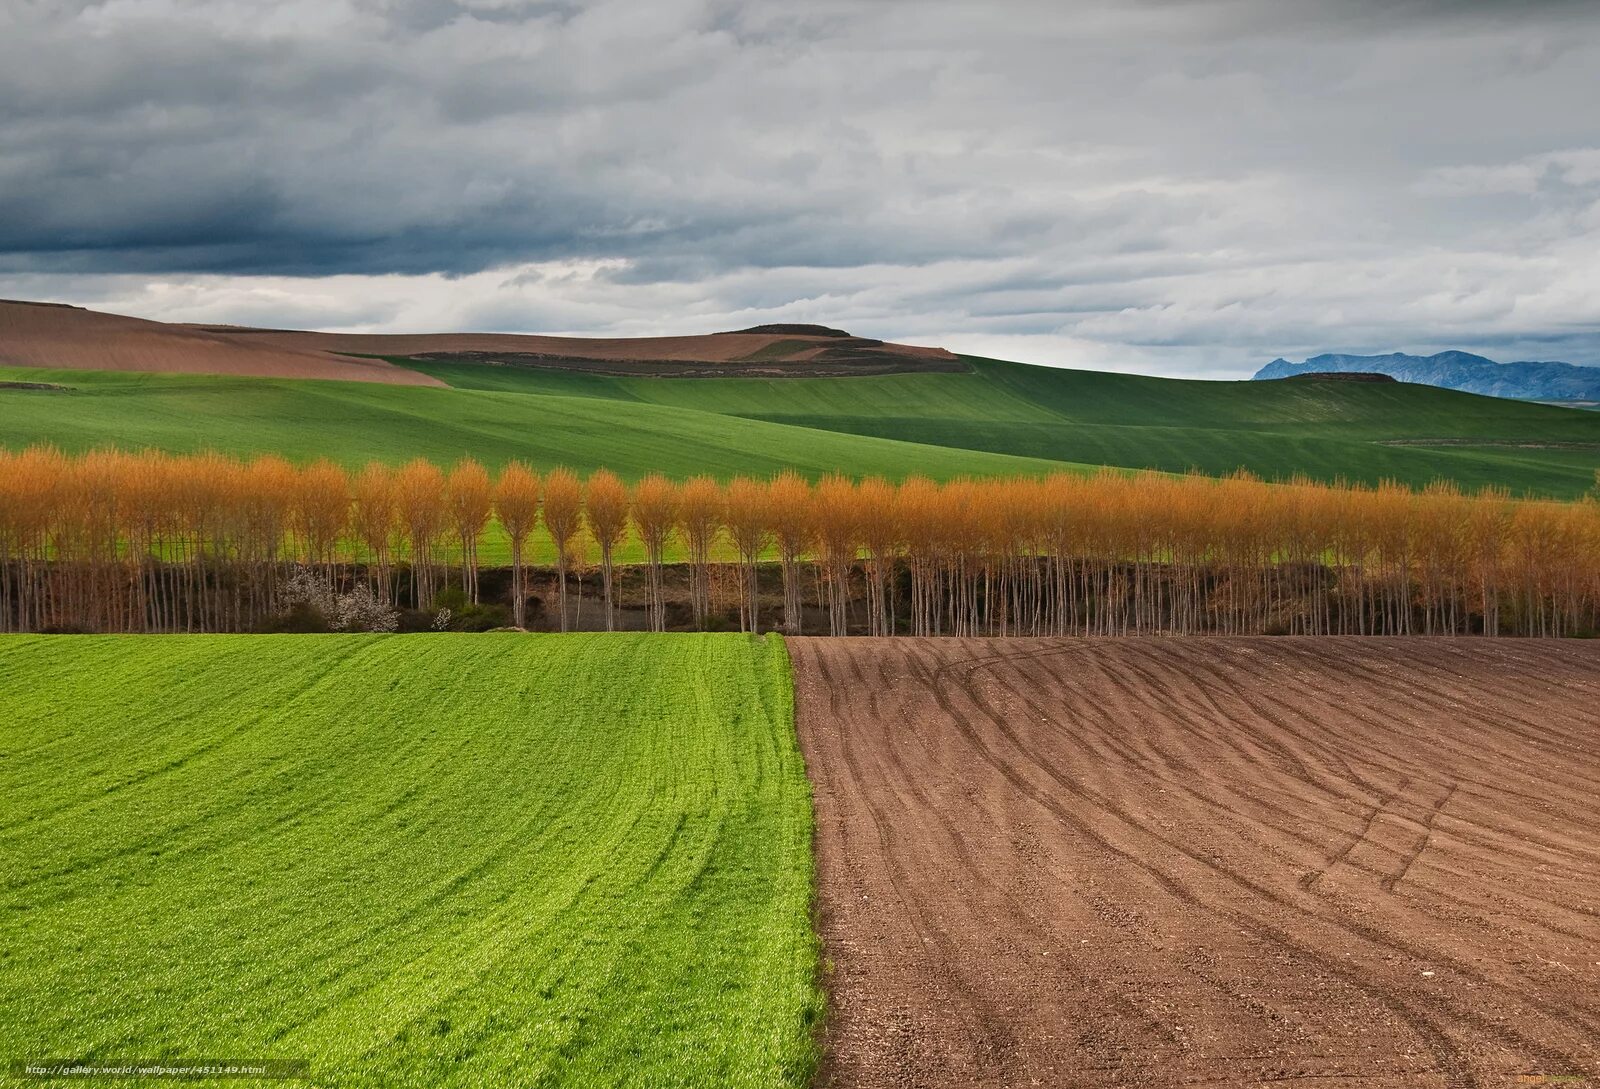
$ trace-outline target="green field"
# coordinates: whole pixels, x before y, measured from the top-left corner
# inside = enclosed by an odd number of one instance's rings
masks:
[[[465,363],[397,361],[440,377],[455,389],[434,389],[350,383],[142,374],[0,370],[0,379],[58,382],[74,388],[68,393],[0,389],[0,443],[13,447],[44,440],[74,451],[105,444],[183,451],[211,448],[238,453],[279,452],[298,460],[327,455],[352,466],[373,457],[397,462],[419,454],[443,463],[468,454],[494,467],[515,456],[543,469],[563,463],[582,472],[605,466],[631,478],[655,469],[673,476],[767,474],[789,466],[809,475],[1007,475],[1100,465],[1222,475],[1243,468],[1271,480],[1303,475],[1370,483],[1391,479],[1419,487],[1442,477],[1470,489],[1499,484],[1517,493],[1569,498],[1591,489],[1600,460],[1600,413],[1403,384],[1329,381],[1203,382],[1048,368],[971,358],[969,372],[818,379],[663,379],[602,376]]]
[[[1035,473],[1063,467],[1047,461],[816,430],[665,405],[612,402],[558,393],[457,390],[344,382],[105,372],[64,372],[0,368],[0,379],[69,385],[72,393],[0,389],[0,444],[13,448],[46,441],[71,452],[106,445],[188,452],[210,449],[239,454],[278,453],[299,461],[326,456],[353,467],[373,458],[397,463],[420,455],[443,464],[469,455],[494,468],[515,457],[542,469],[563,465],[585,473],[603,466],[630,478],[655,470],[679,478],[705,472],[722,478],[744,473],[768,475],[789,467],[815,477],[833,471],[901,477],[916,472],[938,477]]]
[[[811,928],[810,795],[794,735],[788,662],[780,642],[735,636],[78,637],[0,639],[0,920],[0,1051],[8,1060],[307,1059],[318,1086],[777,1086],[805,1084],[815,1063],[814,1025],[822,1009]]]
[[[597,376],[467,364],[404,362],[461,388],[590,397],[632,404],[652,404],[861,436],[873,436],[1051,461],[1221,475],[1245,468],[1269,480],[1294,475],[1375,483],[1387,478],[1419,486],[1442,477],[1472,488],[1496,483],[1518,491],[1571,498],[1590,488],[1600,461],[1600,414],[1408,384],[1335,381],[1249,382],[1192,381],[1041,367],[968,357],[971,372],[896,375],[842,379],[705,380],[685,381]],[[1395,440],[1447,440],[1447,446],[1392,446]]]

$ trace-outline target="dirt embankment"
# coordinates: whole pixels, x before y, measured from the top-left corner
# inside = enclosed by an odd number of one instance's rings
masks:
[[[1256,1086],[1303,1082],[1323,1087],[1523,1085],[1600,1076],[1600,643],[1571,641],[1233,639],[1229,640],[793,640],[800,732],[816,794],[821,912],[833,1000],[823,1084],[838,1086]]]

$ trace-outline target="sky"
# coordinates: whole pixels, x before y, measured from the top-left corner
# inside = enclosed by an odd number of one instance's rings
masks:
[[[63,301],[151,318],[361,331],[472,330],[627,335],[705,332],[771,322],[820,322],[868,335],[1038,363],[1197,377],[1243,377],[1276,356],[1465,349],[1500,358],[1600,363],[1600,11],[1592,0],[624,0],[5,0],[0,18],[0,297]]]

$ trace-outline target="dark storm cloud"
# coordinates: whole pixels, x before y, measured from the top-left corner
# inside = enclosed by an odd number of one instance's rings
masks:
[[[440,273],[466,293],[438,319],[488,317],[505,326],[627,329],[755,315],[852,314],[865,332],[987,339],[1039,357],[1166,367],[1232,367],[1304,348],[1553,343],[1596,363],[1600,175],[1588,109],[1600,87],[1600,20],[1592,3],[1419,0],[1145,0],[1141,3],[830,2],[437,0],[324,0],[271,4],[238,0],[33,0],[0,8],[0,285],[123,299],[133,284],[180,286],[135,306],[191,316],[234,301],[261,277],[311,278],[320,288],[273,287],[282,317],[381,324],[418,306],[374,306],[348,277],[413,277],[437,296]],[[336,280],[348,306],[328,302]]]

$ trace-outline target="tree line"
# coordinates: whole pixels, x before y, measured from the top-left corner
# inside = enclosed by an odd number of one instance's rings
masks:
[[[631,484],[603,469],[583,479],[563,468],[542,475],[515,461],[493,475],[470,458],[444,468],[420,458],[397,467],[374,462],[353,473],[327,460],[296,466],[281,458],[98,451],[74,456],[40,447],[0,454],[0,630],[251,631],[272,615],[291,574],[310,572],[331,590],[362,584],[379,601],[424,608],[448,587],[479,601],[482,544],[494,532],[509,549],[511,623],[528,624],[530,538],[542,527],[553,545],[554,627],[568,626],[571,571],[597,565],[605,627],[618,625],[618,552],[633,540],[644,552],[643,611],[652,630],[668,627],[668,572],[686,570],[689,618],[696,628],[737,621],[740,629],[839,634],[996,635],[1191,633],[1570,635],[1600,627],[1600,503],[1516,499],[1495,488],[1469,494],[1446,482],[1415,491],[1393,483],[1374,487],[1125,472],[953,481],[825,478],[815,484],[790,471],[769,479],[647,476]]]

